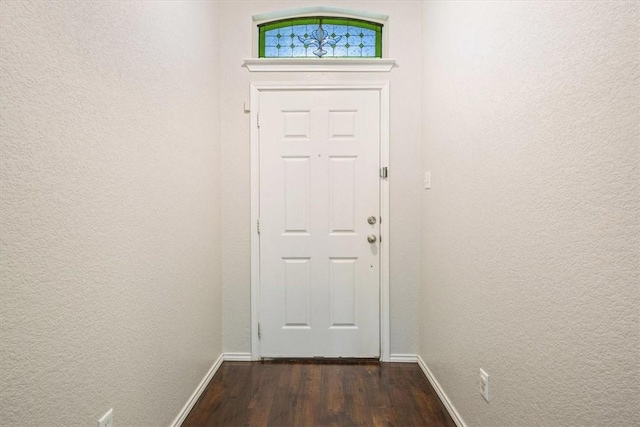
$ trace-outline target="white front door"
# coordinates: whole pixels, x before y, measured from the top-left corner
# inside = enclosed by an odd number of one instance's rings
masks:
[[[259,166],[260,268],[259,291],[260,357],[380,357],[380,176],[380,92],[376,90],[324,90],[278,90],[261,92],[259,99]]]

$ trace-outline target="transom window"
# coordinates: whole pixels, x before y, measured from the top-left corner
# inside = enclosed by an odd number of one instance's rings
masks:
[[[382,24],[357,19],[334,17],[301,17],[269,22],[259,25],[259,58],[303,58],[308,57],[327,58],[382,58]]]

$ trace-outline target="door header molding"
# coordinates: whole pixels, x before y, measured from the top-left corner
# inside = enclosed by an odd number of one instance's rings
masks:
[[[389,81],[358,81],[354,82],[348,81],[294,81],[290,82],[278,81],[260,81],[251,83],[252,106],[257,109],[258,105],[253,104],[253,96],[265,91],[281,91],[285,90],[298,91],[321,90],[378,90],[382,93],[389,90]]]
[[[395,66],[397,60],[388,58],[326,58],[320,60],[316,58],[246,58],[243,65],[251,72],[390,72]]]
[[[308,7],[285,10],[277,11],[254,15],[252,17],[253,22],[259,23],[266,21],[319,14],[330,16],[341,16],[357,18],[363,18],[372,20],[383,23],[386,23],[389,17],[388,15],[364,11],[358,11],[349,9],[321,6],[316,7]]]

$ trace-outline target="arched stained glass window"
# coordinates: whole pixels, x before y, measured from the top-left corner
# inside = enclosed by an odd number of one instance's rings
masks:
[[[382,24],[373,22],[349,18],[331,17],[301,17],[270,22],[259,25],[259,58],[303,58],[308,57],[329,58],[382,58]]]

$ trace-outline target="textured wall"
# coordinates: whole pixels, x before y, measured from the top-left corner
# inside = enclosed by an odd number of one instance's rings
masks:
[[[423,170],[433,170],[433,189],[422,192],[422,251],[421,354],[469,426],[591,426],[638,425],[640,419],[638,311],[640,306],[638,253],[639,175],[639,114],[638,2],[424,2],[423,7]],[[488,405],[479,394],[479,370],[482,366],[491,375],[493,398]]]
[[[53,425],[91,425],[112,406],[116,425],[169,425],[221,351],[221,294],[219,260],[219,143],[215,16],[211,2],[45,2],[3,1],[0,5],[1,151],[1,185],[0,424],[20,426]]]
[[[221,89],[222,119],[222,220],[225,225],[222,231],[223,252],[222,257],[224,292],[224,350],[231,352],[250,352],[250,115],[243,112],[243,101],[249,102],[251,81],[300,81],[389,80],[391,104],[391,154],[390,175],[391,207],[391,265],[390,304],[391,328],[390,333],[391,353],[417,353],[418,345],[419,258],[420,241],[416,237],[420,224],[419,208],[415,201],[419,185],[420,91],[415,89],[420,86],[420,35],[421,3],[414,1],[391,1],[342,2],[284,1],[221,1],[221,34],[233,34],[221,47],[221,76],[223,84]],[[391,15],[386,29],[389,33],[389,55],[397,60],[398,67],[390,73],[283,73],[250,73],[242,67],[243,59],[251,57],[251,16],[257,14],[306,6],[329,6],[374,12]]]

